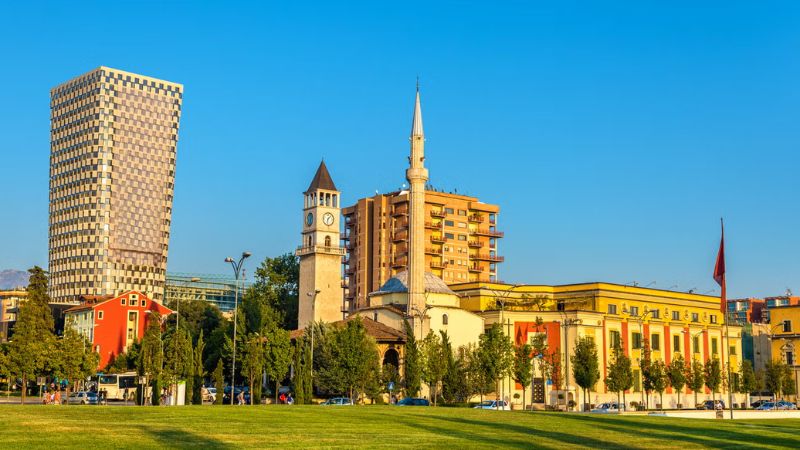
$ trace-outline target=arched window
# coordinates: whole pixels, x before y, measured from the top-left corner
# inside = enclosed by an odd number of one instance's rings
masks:
[[[444,325],[448,325],[448,321],[449,319],[447,314],[443,314],[442,317],[442,324]]]
[[[330,236],[326,236],[325,239],[325,246],[327,247],[331,247],[331,240]]]

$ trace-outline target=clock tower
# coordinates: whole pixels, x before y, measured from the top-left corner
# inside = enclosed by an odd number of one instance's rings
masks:
[[[312,321],[334,322],[343,319],[342,257],[346,254],[340,244],[340,193],[336,188],[334,183],[323,160],[304,195],[304,204],[302,220],[302,241],[296,253],[300,260],[298,322],[299,329],[305,328]]]

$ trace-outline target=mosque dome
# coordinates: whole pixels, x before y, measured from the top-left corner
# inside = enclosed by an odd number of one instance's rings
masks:
[[[380,294],[403,293],[408,293],[408,271],[402,271],[390,279],[376,292],[371,295]],[[424,282],[426,293],[455,294],[445,283],[442,279],[429,272],[425,272]]]

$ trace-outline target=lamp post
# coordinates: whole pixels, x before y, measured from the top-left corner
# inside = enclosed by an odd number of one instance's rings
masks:
[[[581,324],[582,320],[578,318],[568,318],[566,312],[567,311],[560,311],[564,318],[561,324],[564,328],[564,337],[565,359],[565,410],[568,409],[568,397],[570,384],[569,375],[569,369],[568,330],[570,326]]]
[[[655,310],[646,310],[643,314],[636,316],[637,315],[631,316],[631,312],[628,308],[623,309],[623,313],[627,314],[639,323],[639,332],[641,341],[639,361],[639,374],[640,388],[642,403],[645,403],[644,392],[642,366],[643,358],[642,351],[644,347],[643,322],[647,315],[651,314]]]
[[[176,330],[179,329],[180,307],[180,305],[181,295],[178,295],[176,300],[177,304],[176,319]],[[194,283],[200,281],[200,278],[196,277],[192,277],[191,279],[184,283],[184,287],[187,288],[189,284],[190,283]]]
[[[319,289],[314,290],[316,291],[311,292],[307,292],[307,296],[311,297],[312,316],[311,329],[311,358],[310,365],[311,363],[311,368],[312,384],[313,382],[313,370],[314,348],[314,337],[315,315],[315,303],[317,295],[322,291]]]
[[[238,301],[239,278],[242,265],[245,259],[251,256],[251,252],[243,252],[238,262],[231,257],[227,257],[224,261],[230,263],[234,271],[235,279],[235,293],[234,316],[233,348],[231,386],[231,397],[230,402],[232,406],[234,404],[235,380],[236,350],[237,321]]]
[[[420,339],[424,339],[424,332],[423,328],[424,324],[424,319],[427,313],[433,306],[426,304],[422,310],[415,306],[411,307],[415,314],[414,315],[419,319],[420,325]]]

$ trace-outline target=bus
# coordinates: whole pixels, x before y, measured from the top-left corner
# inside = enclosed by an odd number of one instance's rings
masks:
[[[137,380],[138,378],[135,372],[126,372],[118,374],[98,374],[98,388],[99,392],[105,392],[105,398],[108,400],[125,400],[134,401],[136,396]]]

